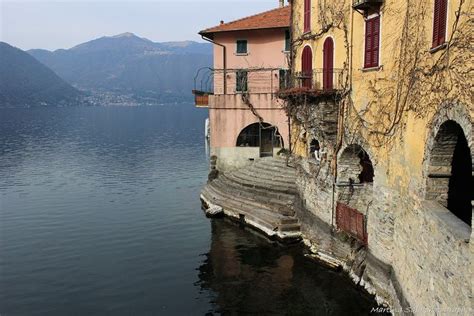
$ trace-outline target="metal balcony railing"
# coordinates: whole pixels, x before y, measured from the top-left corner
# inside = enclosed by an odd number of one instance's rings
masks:
[[[306,71],[289,74],[285,80],[285,85],[280,90],[280,94],[310,93],[325,94],[331,94],[343,90],[344,86],[344,71],[341,69],[334,69],[330,70],[322,69],[314,69],[311,71]]]
[[[383,4],[384,0],[353,0],[353,8],[357,10],[366,10],[372,8],[381,6]]]
[[[318,94],[333,94],[343,90],[344,84],[343,69],[314,69],[308,72],[300,72],[292,73],[287,69],[270,68],[228,69],[222,69],[202,68],[197,73],[194,79],[194,88],[195,102],[197,107],[205,107],[209,105],[209,96],[214,95],[232,95],[245,93],[248,94],[273,94],[283,97],[287,94],[303,93]]]
[[[195,105],[198,107],[207,107],[209,104],[209,96],[214,94],[213,93],[214,86],[213,81],[213,69],[208,67],[203,67],[198,70],[194,78],[194,86],[193,93],[195,97]]]
[[[276,94],[280,89],[286,85],[285,81],[289,70],[276,68],[258,68],[236,69],[223,69],[201,68],[197,73],[194,79],[194,88],[193,93],[196,99],[196,105],[203,106],[208,103],[208,99],[210,95],[229,95],[246,93],[251,94]]]

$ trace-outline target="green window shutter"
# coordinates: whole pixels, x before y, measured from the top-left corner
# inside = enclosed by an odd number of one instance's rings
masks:
[[[291,31],[287,30],[285,32],[285,51],[290,51],[291,47],[290,32]]]
[[[248,88],[248,72],[245,70],[240,70],[236,72],[236,92],[247,92]]]
[[[236,53],[239,54],[247,54],[248,51],[247,48],[248,45],[247,40],[237,40],[237,49]]]

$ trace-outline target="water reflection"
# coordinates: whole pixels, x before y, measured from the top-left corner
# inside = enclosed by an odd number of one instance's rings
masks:
[[[212,235],[211,248],[203,264],[199,269],[199,284],[203,291],[210,291],[215,294],[213,302],[215,306],[211,313],[238,314],[318,315],[360,315],[369,314],[370,310],[374,305],[373,300],[368,294],[363,293],[348,280],[344,274],[329,270],[316,264],[303,256],[302,251],[299,245],[285,247],[272,243],[249,230],[240,228],[227,220],[213,220],[212,225]]]

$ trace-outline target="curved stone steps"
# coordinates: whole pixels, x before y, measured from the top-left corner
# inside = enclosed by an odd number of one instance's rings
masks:
[[[290,202],[294,202],[294,195],[283,193],[275,192],[265,189],[251,188],[243,186],[238,183],[231,180],[227,180],[224,174],[223,176],[213,181],[212,185],[224,185],[229,188],[242,195],[247,196],[249,195],[253,197],[258,196],[268,198],[277,203],[277,204],[286,205]]]
[[[219,205],[228,211],[233,211],[236,218],[244,214],[247,220],[255,221],[267,229],[275,232],[279,230],[284,231],[291,231],[297,224],[299,228],[298,220],[294,217],[284,216],[263,208],[257,208],[247,203],[232,199],[221,192],[217,191],[210,187],[206,187],[203,192],[202,195],[208,198],[208,202]]]
[[[201,197],[204,207],[213,208],[220,206],[226,215],[248,224],[262,231],[270,237],[276,237],[283,240],[300,239],[300,224],[295,216],[294,205],[296,192],[295,180],[296,176],[293,168],[287,166],[284,159],[264,158],[256,161],[247,167],[227,173],[221,173],[218,178],[208,183],[202,192]]]
[[[240,172],[245,171],[257,172],[263,176],[264,177],[272,178],[279,177],[280,177],[285,180],[294,180],[296,176],[296,171],[288,168],[289,167],[269,167],[263,164],[253,163],[253,164],[247,167],[248,168],[243,168],[236,171]]]
[[[209,184],[209,187],[223,195],[225,195],[230,199],[238,199],[251,205],[258,208],[268,209],[270,211],[275,211],[283,215],[289,216],[293,216],[295,213],[293,209],[293,200],[289,199],[285,200],[281,200],[265,196],[262,196],[253,192],[245,190],[245,187],[233,187],[229,185],[229,181],[224,181],[220,179],[217,179]]]
[[[257,165],[253,165],[246,169],[241,169],[237,172],[244,174],[253,176],[258,173],[260,179],[274,180],[280,182],[291,185],[294,184],[296,176],[295,173],[282,172],[277,169],[273,170],[264,169]]]
[[[240,173],[235,172],[229,173],[224,176],[232,181],[236,182],[242,185],[247,187],[267,190],[271,190],[277,192],[294,195],[297,193],[295,185],[290,187],[282,183],[274,183],[274,181],[262,179],[261,181],[257,175],[249,176]]]
[[[294,167],[288,166],[287,165],[285,160],[278,161],[277,159],[273,159],[273,161],[267,160],[265,158],[258,160],[253,163],[252,166],[258,166],[262,168],[263,169],[270,170],[272,171],[276,169],[279,169],[279,171],[287,173],[294,173],[295,171]],[[274,162],[277,161],[279,162]]]

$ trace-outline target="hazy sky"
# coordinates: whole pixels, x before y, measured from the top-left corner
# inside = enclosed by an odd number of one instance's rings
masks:
[[[106,35],[108,36],[126,32],[132,32],[139,36],[155,41],[200,40],[197,31],[218,24],[220,20],[229,21],[270,9],[278,7],[278,0],[207,0],[203,1],[193,0],[140,0],[136,1],[128,0],[123,1],[105,0],[86,1],[72,0],[0,0],[0,40],[22,49],[41,48],[53,50],[60,48],[69,48],[83,42]]]

